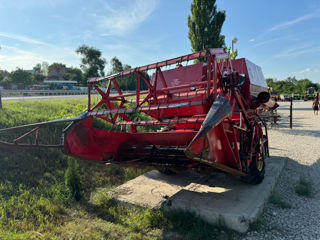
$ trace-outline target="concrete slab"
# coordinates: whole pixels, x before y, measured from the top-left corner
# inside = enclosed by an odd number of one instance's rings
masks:
[[[195,212],[200,216],[210,222],[223,224],[229,228],[241,232],[247,232],[250,223],[255,221],[262,212],[264,206],[274,186],[279,175],[285,164],[284,158],[270,157],[267,162],[265,178],[262,184],[256,185],[247,185],[232,177],[226,174],[218,172],[208,176],[203,176],[193,172],[186,172],[182,174],[170,175],[166,175],[162,174],[157,171],[151,171],[124,184],[109,192],[119,203],[140,206],[151,208],[158,208],[162,207],[166,210],[177,209],[181,209]]]

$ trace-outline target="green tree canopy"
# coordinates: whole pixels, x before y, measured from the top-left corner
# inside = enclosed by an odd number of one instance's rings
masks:
[[[117,82],[121,89],[124,90],[136,90],[136,78],[134,74],[129,74],[131,75],[122,76],[117,78]],[[111,68],[108,74],[110,75],[116,73],[124,71],[129,70],[132,68],[130,65],[126,64],[122,64],[122,62],[116,57],[114,57],[110,60]],[[140,80],[140,86],[141,90],[146,90],[147,88],[147,86],[144,81]],[[145,77],[148,81],[150,81],[150,77],[147,73],[143,73]]]
[[[31,73],[24,70],[20,68],[17,68],[16,70],[9,73],[8,76],[8,82],[17,84],[20,83],[27,85],[32,84],[34,79],[33,80],[33,75]]]
[[[117,57],[113,57],[110,61],[111,69],[109,72],[109,75],[120,72],[124,71],[124,69],[122,63]],[[131,68],[130,65],[129,67]]]
[[[119,86],[122,90],[134,90],[136,87],[136,81],[133,75],[125,75],[127,76],[122,76],[117,78],[117,82]],[[131,69],[131,66],[125,64],[124,66],[121,61],[116,57],[113,57],[110,61],[111,68],[108,74],[110,75],[113,74],[124,71],[124,67],[125,65],[127,69],[125,70]]]
[[[48,66],[48,72],[52,71],[54,69],[58,69],[63,68],[61,69],[66,69],[66,65],[62,63],[52,63],[52,64]]]
[[[298,93],[302,95],[304,95],[308,88],[310,87],[314,87],[317,91],[319,90],[319,86],[317,84],[313,83],[308,79],[304,79],[298,80],[294,77],[288,77],[287,79],[279,81],[274,80],[276,79],[268,78],[266,79],[267,85],[274,91],[278,92],[278,94],[283,94]]]
[[[91,77],[95,77],[104,76],[104,69],[106,64],[106,60],[102,57],[102,55],[101,51],[93,47],[90,47],[86,45],[80,45],[76,51],[76,53],[81,55],[81,62],[82,64],[80,66],[84,73],[84,79],[86,80]]]
[[[66,80],[77,81],[79,85],[80,84],[86,84],[84,79],[83,76],[81,69],[77,68],[76,68],[70,67],[72,68],[67,68],[65,72],[65,78]]]
[[[195,52],[210,48],[218,48],[225,47],[225,36],[220,34],[224,22],[226,17],[225,11],[217,11],[216,0],[193,0],[193,2],[191,5],[191,15],[192,16],[188,15],[189,38],[191,43],[192,51]]]
[[[236,59],[236,58],[238,55],[238,49],[234,49],[234,50],[232,53],[231,47],[227,47],[226,51],[229,53],[230,57],[232,60]]]
[[[2,80],[3,81],[4,80],[7,75],[8,77],[9,72],[5,70],[0,70],[0,84]]]

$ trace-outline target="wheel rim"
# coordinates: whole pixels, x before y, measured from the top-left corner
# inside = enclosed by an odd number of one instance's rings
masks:
[[[262,172],[261,171],[263,170],[264,164],[264,153],[265,151],[263,142],[260,141],[260,145],[259,150],[260,150],[258,154],[257,155],[256,160],[256,164],[258,171]]]
[[[257,158],[256,163],[256,165],[258,170],[261,171],[263,170],[263,166],[264,164],[263,160],[258,160]]]

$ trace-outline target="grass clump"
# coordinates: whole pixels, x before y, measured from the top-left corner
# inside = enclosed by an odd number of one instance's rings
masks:
[[[269,198],[269,202],[276,206],[277,207],[284,209],[289,209],[293,207],[288,203],[282,200],[280,196],[278,194],[274,193],[272,193]]]
[[[79,165],[77,161],[76,163],[76,160],[72,158],[69,158],[68,161],[68,167],[65,173],[65,183],[68,188],[70,192],[72,197],[77,201],[81,200],[82,196],[82,189],[80,176],[79,171]]]
[[[307,197],[311,198],[313,195],[312,182],[307,180],[306,179],[301,177],[297,184],[295,188],[295,192],[300,196]]]
[[[200,217],[195,213],[187,211],[179,210],[164,211],[160,209],[148,209],[136,207],[127,207],[120,205],[104,192],[100,190],[94,197],[93,203],[96,207],[94,211],[97,212],[99,217],[106,220],[126,227],[130,232],[131,239],[137,239],[133,236],[144,236],[144,238],[136,238],[139,239],[171,239],[198,240],[215,239],[219,237],[223,239],[234,239],[239,236],[239,234],[231,230],[217,224],[210,223]]]

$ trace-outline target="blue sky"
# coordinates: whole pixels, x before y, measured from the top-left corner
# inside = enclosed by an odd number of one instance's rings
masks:
[[[50,64],[54,62],[61,62],[70,66],[79,67],[80,57],[75,54],[75,49],[83,43],[100,49],[108,62],[115,55],[123,62],[134,67],[190,53],[191,46],[188,37],[187,16],[190,12],[191,0],[83,0],[0,0],[0,69],[14,70],[17,66],[24,69],[30,69],[38,63],[46,61]],[[320,83],[320,0],[299,1],[295,0],[268,1],[256,0],[217,0],[218,9],[226,10],[226,20],[223,26],[222,32],[226,37],[226,44],[231,45],[232,38],[237,37],[239,41],[234,45],[239,51],[239,57],[245,57],[262,67],[265,77],[273,77],[280,80],[295,75],[297,79],[308,78],[314,82]]]

